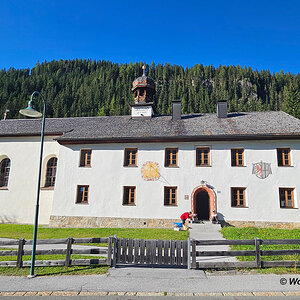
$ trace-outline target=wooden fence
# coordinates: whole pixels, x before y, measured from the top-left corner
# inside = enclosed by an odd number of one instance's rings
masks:
[[[260,245],[289,245],[293,244],[300,245],[300,239],[267,239],[269,240],[255,238],[254,240],[191,240],[191,258],[192,256],[191,268],[240,268],[252,268],[275,267],[291,267],[300,266],[299,256],[300,258],[300,249],[270,250],[261,250]],[[254,256],[256,261],[221,262],[223,261],[213,262],[197,261],[197,258],[210,256]],[[256,250],[245,250],[215,251],[197,251],[197,246],[209,246],[209,245],[213,246],[220,245],[253,245]],[[263,256],[273,256],[275,255],[295,255],[295,260],[289,261],[264,261],[260,258]]]
[[[281,267],[292,267],[299,266],[300,249],[270,250],[262,250],[260,245],[300,245],[300,239],[266,240],[259,239],[249,240],[189,240],[185,241],[177,240],[155,240],[133,239],[118,238],[116,236],[105,238],[78,238],[37,240],[37,245],[45,244],[50,245],[65,244],[67,248],[61,249],[36,250],[36,255],[56,255],[60,254],[65,255],[65,259],[49,260],[35,260],[35,266],[76,266],[101,265],[116,266],[116,264],[132,264],[163,265],[186,266],[193,269],[200,268],[246,268]],[[30,266],[31,262],[23,260],[23,256],[27,255],[31,256],[31,250],[25,250],[23,245],[32,245],[32,240],[19,239],[11,241],[0,241],[0,246],[17,246],[18,250],[0,250],[0,256],[16,256],[18,260],[10,261],[0,261],[0,266],[19,267],[25,267]],[[200,246],[217,246],[220,245],[254,245],[254,250],[204,251],[199,249]],[[255,261],[244,261],[230,262],[220,261],[212,262],[198,261],[202,257],[212,257],[210,256],[219,257],[252,256],[255,257]],[[295,260],[287,261],[282,260],[278,261],[266,261],[262,260],[261,256],[272,256],[274,255],[295,255]],[[75,244],[88,244],[91,243],[103,243],[108,245],[106,246],[92,248],[93,246],[84,249],[75,249],[71,247]],[[86,255],[101,254],[106,256],[106,258],[80,259],[72,259],[73,254]]]
[[[66,249],[36,250],[36,255],[56,255],[61,254],[65,255],[65,259],[61,260],[35,260],[35,266],[71,266],[100,265],[111,265],[112,261],[112,253],[113,237],[105,238],[74,238],[76,239],[70,238],[64,239],[51,239],[37,240],[37,245],[49,245],[66,244]],[[19,245],[17,250],[0,250],[0,256],[17,256],[17,261],[0,261],[0,266],[19,267],[26,267],[31,265],[31,261],[23,261],[23,255],[31,255],[31,250],[25,250],[23,245],[32,245],[33,240],[26,240],[22,238],[14,241],[0,241],[0,246],[10,246]],[[102,247],[82,249],[72,249],[72,244],[88,244],[91,243],[104,243],[108,245],[104,248]],[[72,254],[86,255],[91,254],[99,254],[107,255],[107,258],[103,259],[98,258],[92,259],[71,259]]]
[[[161,265],[175,265],[179,266],[188,264],[188,241],[174,240],[155,240],[133,239],[122,239],[118,238],[116,241],[116,259],[113,261],[116,263],[133,264],[148,264],[152,265],[156,264]]]

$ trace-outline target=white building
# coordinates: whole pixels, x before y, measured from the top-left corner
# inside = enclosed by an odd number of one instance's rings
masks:
[[[300,228],[299,200],[300,196],[300,121],[283,112],[226,113],[226,102],[218,103],[218,114],[181,115],[181,105],[179,101],[173,101],[173,116],[154,116],[151,101],[155,89],[154,82],[144,74],[133,82],[135,101],[131,116],[50,119],[46,120],[40,205],[40,224],[49,224],[53,226],[88,227],[171,227],[183,212],[190,210],[198,214],[199,219],[210,219],[213,209],[217,210],[220,219],[235,225],[249,225]],[[0,121],[0,222],[33,223],[38,172],[41,120],[20,119]]]

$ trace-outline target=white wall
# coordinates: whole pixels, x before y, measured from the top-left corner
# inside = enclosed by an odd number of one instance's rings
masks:
[[[0,222],[27,223],[33,224],[34,218],[36,200],[38,176],[38,171],[40,152],[40,137],[18,137],[16,138],[0,138],[0,157],[7,156],[11,161],[9,178],[7,189],[0,189]],[[40,205],[39,224],[48,224],[52,205],[54,190],[41,190],[40,197]],[[52,139],[55,137],[45,137],[43,161],[42,180],[44,184],[46,170],[45,165],[49,157],[54,156],[58,157],[59,148],[59,144]]]
[[[270,221],[285,222],[300,222],[300,216],[299,209],[283,209],[279,205],[279,187],[290,187],[295,188],[295,206],[298,208],[298,203],[300,188],[299,180],[300,174],[300,143],[296,141],[245,141],[241,142],[211,142],[205,143],[125,144],[82,145],[60,146],[56,187],[54,193],[54,202],[52,215],[109,217],[144,218],[179,218],[181,213],[191,209],[191,194],[194,188],[200,185],[200,181],[204,180],[214,187],[217,197],[217,210],[228,220]],[[195,146],[211,146],[212,167],[195,167],[195,150]],[[141,167],[146,161],[158,162],[160,167],[161,178],[156,181],[144,181],[141,175]],[[231,208],[231,187],[246,187],[246,208]],[[179,147],[179,168],[164,168],[164,149],[168,147]],[[164,186],[178,186],[178,207],[163,206]],[[276,147],[291,147],[292,167],[278,167]],[[252,164],[261,161],[271,163],[272,173],[265,179],[260,179],[252,174]],[[138,167],[123,167],[124,148],[138,147]],[[136,206],[122,206],[123,186],[136,186]],[[244,148],[245,167],[231,167],[231,148]],[[77,185],[90,185],[89,205],[76,204]],[[80,149],[92,149],[91,168],[79,168],[79,161]],[[189,195],[189,200],[184,200],[184,195]]]

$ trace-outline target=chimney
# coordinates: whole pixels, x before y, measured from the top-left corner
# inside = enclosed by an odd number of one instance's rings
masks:
[[[217,117],[220,118],[227,118],[227,101],[225,100],[220,100],[219,102],[218,100],[217,107]]]
[[[172,101],[172,120],[176,121],[181,119],[181,100],[179,99],[177,99]]]

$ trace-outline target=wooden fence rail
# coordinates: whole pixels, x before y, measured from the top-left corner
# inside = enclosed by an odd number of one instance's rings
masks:
[[[114,239],[113,237],[103,238],[73,238],[71,237],[67,239],[49,239],[37,240],[37,245],[52,245],[62,244],[66,245],[66,248],[60,249],[36,250],[36,255],[64,255],[67,257],[63,260],[59,259],[55,260],[35,260],[35,266],[81,266],[98,264],[97,265],[112,265],[112,247]],[[0,250],[0,256],[17,256],[17,261],[0,261],[0,267],[2,266],[21,267],[30,266],[31,261],[23,261],[23,256],[27,255],[31,256],[31,250],[24,250],[24,245],[32,245],[32,240],[19,239],[14,241],[0,241],[0,246],[12,246],[19,245],[17,250]],[[88,244],[91,243],[103,243],[108,245],[100,248],[74,249],[71,247],[75,244]],[[80,255],[85,255],[102,254],[108,257],[104,259],[100,258],[88,259],[72,259],[71,255],[75,254]]]
[[[254,240],[191,240],[191,268],[252,268],[275,267],[291,267],[300,266],[300,249],[291,249],[269,250],[261,250],[261,245],[300,245],[300,239],[267,239],[269,240],[255,238]],[[197,258],[205,257],[209,257],[212,256],[216,257],[228,256],[254,256],[256,260],[252,261],[225,262],[223,261],[213,262],[197,261]],[[214,246],[217,245],[253,245],[255,250],[245,250],[209,251],[197,250],[197,246]],[[275,255],[295,255],[295,260],[287,261],[282,260],[280,261],[264,261],[260,258],[263,256],[273,256]]]

